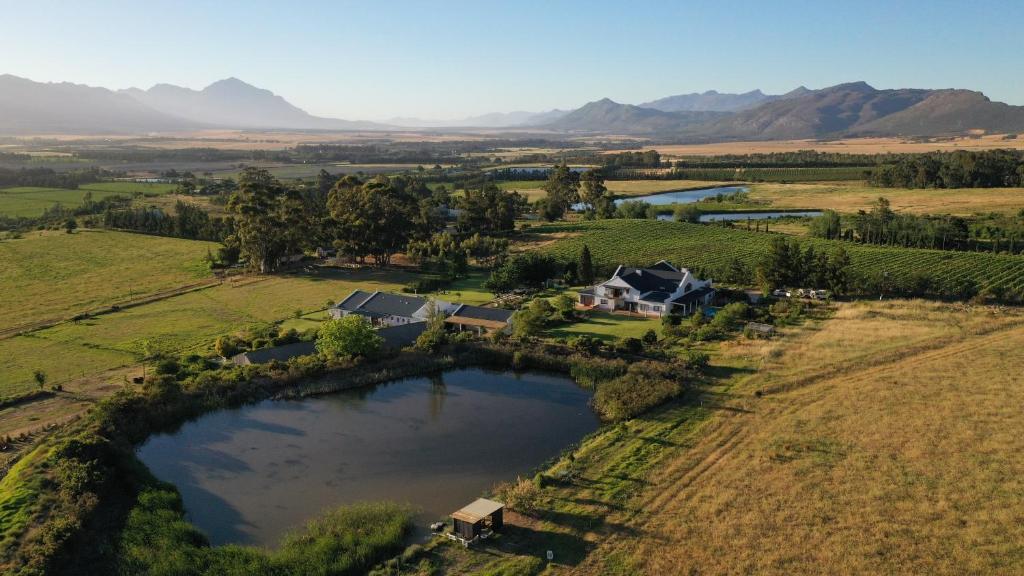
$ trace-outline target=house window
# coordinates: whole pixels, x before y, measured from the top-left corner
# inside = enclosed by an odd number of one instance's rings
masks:
[[[661,310],[661,306],[654,306],[653,309],[653,311],[660,312]]]
[[[607,300],[605,299],[601,299],[600,302],[602,304],[607,304]]]

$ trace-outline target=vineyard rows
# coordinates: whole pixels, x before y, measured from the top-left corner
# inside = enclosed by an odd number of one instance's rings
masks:
[[[736,258],[753,269],[767,253],[773,235],[726,227],[647,220],[604,220],[563,226],[548,226],[539,230],[571,232],[569,236],[550,245],[547,249],[561,259],[575,258],[584,243],[588,245],[598,266],[606,268],[620,264],[642,266],[664,259],[683,266],[703,269],[712,275],[721,274]],[[830,251],[841,244],[850,255],[852,272],[864,276],[883,276],[894,284],[907,283],[918,277],[927,276],[936,286],[947,287],[969,282],[979,287],[1005,291],[1011,294],[1024,294],[1024,256],[1018,256],[878,246],[801,237],[801,245],[813,245],[816,250]]]

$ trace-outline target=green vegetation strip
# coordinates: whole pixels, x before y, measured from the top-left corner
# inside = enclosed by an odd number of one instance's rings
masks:
[[[584,244],[588,245],[598,266],[612,269],[618,264],[644,266],[665,259],[686,267],[703,269],[715,277],[721,277],[735,258],[752,269],[767,255],[773,235],[728,227],[647,220],[603,220],[576,224],[543,226],[533,229],[540,233],[563,233],[569,235],[546,247],[547,251],[566,261],[576,259]],[[811,244],[818,250],[828,251],[843,246],[851,257],[853,273],[865,276],[882,277],[894,284],[911,282],[917,274],[928,276],[941,285],[955,285],[973,282],[977,287],[1020,293],[1024,290],[1024,257],[1018,256],[876,246],[818,239],[804,239],[803,243]]]

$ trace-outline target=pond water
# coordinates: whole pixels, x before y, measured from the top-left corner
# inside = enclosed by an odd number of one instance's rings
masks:
[[[737,221],[756,220],[773,219],[789,217],[797,218],[806,217],[816,217],[821,215],[823,211],[790,211],[786,212],[736,212],[706,213],[701,215],[699,221],[703,223],[719,221]],[[658,214],[658,220],[669,221],[674,220],[674,215],[670,214]]]
[[[391,500],[419,507],[418,530],[468,503],[495,484],[524,475],[598,427],[598,420],[588,405],[590,394],[565,377],[533,373],[518,374],[463,368],[432,377],[405,379],[373,387],[295,401],[272,401],[211,413],[182,426],[176,433],[153,436],[138,449],[138,456],[159,479],[175,484],[182,495],[189,520],[206,533],[213,544],[238,543],[274,547],[287,530],[298,527],[327,508],[362,501]]]
[[[696,202],[708,197],[713,197],[719,194],[725,195],[732,194],[739,192],[747,192],[748,188],[741,186],[725,186],[723,187],[718,187],[694,190],[689,190],[671,191],[642,196],[633,196],[617,199],[616,202],[618,204],[624,201],[639,201],[657,206],[673,204],[682,204]]]
[[[713,197],[720,194],[725,195],[741,192],[747,192],[748,188],[741,186],[725,186],[693,190],[682,190],[661,192],[643,196],[636,196],[622,197],[615,200],[616,205],[629,201],[638,201],[657,206],[676,204],[684,204],[696,202],[708,197]],[[587,208],[587,204],[583,203],[572,204],[572,211],[582,211]]]

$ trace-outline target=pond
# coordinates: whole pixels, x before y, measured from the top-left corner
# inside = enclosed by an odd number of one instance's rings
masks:
[[[648,195],[621,197],[615,200],[616,205],[629,201],[637,201],[656,206],[662,206],[674,204],[684,204],[697,202],[705,198],[742,192],[747,192],[748,188],[741,186],[721,186],[717,187],[689,190],[666,191]],[[572,211],[584,211],[588,205],[584,203],[577,203],[572,205]]]
[[[789,218],[816,217],[821,215],[823,211],[812,210],[808,211],[786,211],[764,212],[739,212],[705,213],[700,216],[699,221],[703,223],[719,221],[736,221],[757,220],[784,218]],[[665,221],[670,221],[674,220],[674,214],[659,214],[657,219]]]
[[[159,479],[175,484],[182,494],[188,518],[216,544],[236,543],[274,547],[288,529],[299,527],[325,509],[361,501],[389,500],[408,503],[422,510],[417,519],[418,530],[466,504],[497,483],[524,475],[598,427],[599,421],[588,405],[591,394],[566,377],[533,373],[517,374],[462,368],[432,377],[409,378],[373,387],[294,401],[270,401],[209,414],[182,426],[176,433],[152,436],[138,451],[138,456]]]
[[[696,202],[705,198],[717,196],[718,194],[727,195],[742,192],[747,192],[748,188],[741,186],[726,186],[719,187],[691,190],[668,191],[644,196],[633,196],[616,199],[617,204],[627,201],[639,201],[657,206],[675,204],[682,204]]]

